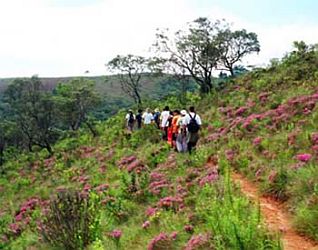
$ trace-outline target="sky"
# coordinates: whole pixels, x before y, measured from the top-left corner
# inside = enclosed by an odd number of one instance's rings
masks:
[[[0,0],[0,78],[9,77],[28,77],[36,74],[42,77],[77,76],[84,75],[87,70],[89,75],[104,75],[108,73],[105,64],[118,54],[122,55],[133,54],[145,56],[149,55],[149,48],[154,41],[157,28],[169,28],[174,31],[182,28],[187,23],[199,17],[207,17],[212,20],[224,18],[233,25],[233,29],[240,29],[244,28],[251,32],[257,32],[261,47],[261,52],[257,55],[250,56],[243,61],[248,65],[265,66],[273,58],[281,58],[284,54],[292,49],[292,42],[296,40],[303,40],[310,44],[318,43],[318,16],[315,12],[318,8],[318,1],[314,0],[203,0],[39,0]]]

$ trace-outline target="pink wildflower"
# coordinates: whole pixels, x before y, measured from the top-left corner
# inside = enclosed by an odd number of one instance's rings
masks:
[[[253,145],[255,145],[256,146],[261,144],[262,140],[262,138],[260,137],[256,137],[253,141]]]
[[[15,216],[15,219],[17,222],[22,221],[23,217],[23,214],[25,213],[21,212],[19,214]]]
[[[102,192],[109,188],[109,185],[107,184],[102,184],[98,186],[94,189],[98,192]]]
[[[171,247],[171,238],[165,233],[160,233],[159,235],[152,239],[150,243],[149,244],[147,249],[150,250],[168,249],[172,248]]]
[[[235,112],[235,116],[240,116],[244,113],[246,112],[247,108],[245,107],[242,107],[238,108]]]
[[[209,239],[210,239],[209,235],[205,235],[199,234],[201,235],[193,235],[189,241],[187,243],[186,248],[185,246],[184,250],[188,250],[205,249],[210,249],[211,247],[209,243]]]
[[[226,150],[225,153],[225,155],[228,161],[233,161],[235,157],[235,153],[234,150],[233,150],[229,149],[231,150]]]
[[[150,226],[150,222],[148,220],[146,221],[142,224],[142,228],[145,229],[149,227]]]
[[[151,207],[147,208],[147,209],[145,213],[147,217],[150,217],[155,215],[157,211],[157,208],[154,208]]]
[[[192,225],[185,225],[184,228],[185,232],[190,233],[191,233],[195,230],[194,229]]]
[[[313,155],[306,153],[302,154],[298,154],[296,157],[297,159],[298,160],[302,162],[306,162],[311,161],[309,160],[313,157],[311,156]]]
[[[270,173],[269,178],[268,176],[268,181],[272,183],[274,182],[278,174],[275,170],[272,170]]]
[[[173,240],[176,240],[178,234],[179,233],[175,231],[171,233],[170,236]]]
[[[21,230],[20,226],[16,223],[13,223],[9,225],[9,229],[12,233],[17,234],[18,234],[22,231]]]
[[[109,234],[112,238],[116,239],[120,239],[122,235],[122,231],[117,229],[114,230]]]
[[[318,145],[313,145],[311,149],[317,154],[318,154]]]
[[[84,188],[83,186],[83,191],[86,192],[91,190],[91,185],[89,184],[85,184]]]
[[[315,145],[318,144],[318,133],[313,133],[311,136],[312,145],[313,144]]]

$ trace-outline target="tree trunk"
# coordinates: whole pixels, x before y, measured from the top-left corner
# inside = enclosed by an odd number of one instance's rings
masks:
[[[232,66],[230,66],[229,69],[231,76],[234,77],[234,71]]]
[[[137,99],[137,104],[139,105],[143,104],[142,103],[141,97],[137,89],[134,90],[135,94],[135,95]]]
[[[53,154],[53,150],[49,142],[45,141],[45,147],[47,150],[50,156],[54,155]]]
[[[98,133],[92,124],[88,122],[85,122],[91,133],[92,133],[93,137],[97,137],[98,135]]]
[[[0,166],[2,166],[4,162],[4,146],[0,146]]]
[[[201,89],[200,87],[201,93],[202,94],[206,94],[210,93],[212,89],[212,85],[210,81],[203,81],[205,82],[201,84]]]

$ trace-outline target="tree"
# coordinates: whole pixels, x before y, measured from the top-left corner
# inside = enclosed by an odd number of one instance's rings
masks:
[[[58,137],[57,131],[54,129],[56,121],[55,116],[55,105],[51,94],[44,91],[42,84],[39,78],[34,76],[29,79],[17,79],[10,85],[8,87],[5,93],[5,99],[9,105],[13,116],[13,120],[17,125],[23,135],[29,150],[32,151],[32,146],[36,145],[47,150],[51,155],[53,152],[51,145]]]
[[[0,166],[2,166],[6,159],[5,158],[5,153],[9,147],[13,147],[18,148],[21,146],[21,142],[23,141],[23,138],[15,122],[7,120],[2,117],[0,117],[1,118],[0,123]],[[0,175],[2,170],[4,169],[0,169]]]
[[[167,62],[178,66],[181,71],[185,69],[193,78],[200,87],[202,93],[208,93],[213,89],[212,78],[212,74],[213,70],[217,65],[222,55],[220,41],[217,37],[218,33],[227,27],[226,23],[219,21],[213,23],[206,18],[199,18],[189,24],[186,30],[180,30],[175,33],[172,38],[169,37],[168,30],[157,33],[157,41],[155,45],[158,51],[162,53],[167,59]]]
[[[140,105],[142,104],[141,91],[141,79],[143,75],[148,71],[148,60],[141,56],[136,56],[130,54],[126,56],[117,56],[107,63],[107,68],[111,71],[117,73],[120,81],[122,90],[135,101],[136,104]]]
[[[99,96],[95,90],[95,82],[84,78],[80,78],[76,79],[73,79],[66,83],[60,83],[56,88],[54,97],[58,107],[59,107],[58,112],[60,117],[62,121],[66,126],[72,130],[78,130],[83,123],[87,125],[93,136],[96,136],[97,134],[95,130],[89,117],[90,112],[99,104],[100,100]]]
[[[219,31],[217,39],[219,40],[219,44],[221,44],[221,50],[222,55],[221,55],[219,64],[222,70],[226,70],[230,72],[231,76],[235,76],[234,68],[236,63],[242,60],[242,58],[248,54],[255,52],[259,53],[260,49],[260,45],[257,36],[257,34],[252,32],[248,33],[245,29],[239,30],[233,32],[229,29],[225,29],[227,30]]]

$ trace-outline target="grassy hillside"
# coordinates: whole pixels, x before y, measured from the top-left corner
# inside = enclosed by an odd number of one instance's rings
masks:
[[[293,217],[294,229],[318,241],[318,194],[317,190],[318,176],[317,166],[318,98],[317,57],[312,55],[309,59],[292,55],[266,69],[254,71],[229,83],[225,89],[203,98],[193,95],[188,105],[195,104],[204,121],[199,148],[193,155],[176,154],[160,138],[160,131],[150,127],[128,134],[123,127],[124,111],[98,125],[99,137],[93,139],[87,131],[82,130],[74,137],[66,138],[55,145],[55,155],[49,159],[44,151],[19,156],[3,166],[4,173],[0,178],[0,189],[3,194],[0,198],[0,221],[1,247],[7,249],[80,249],[89,242],[86,249],[282,249],[278,232],[268,230],[257,204],[249,200],[231,178],[231,172],[240,172],[259,185],[264,194],[275,198],[287,206]],[[172,98],[159,106],[168,105],[178,107],[178,99]]]

